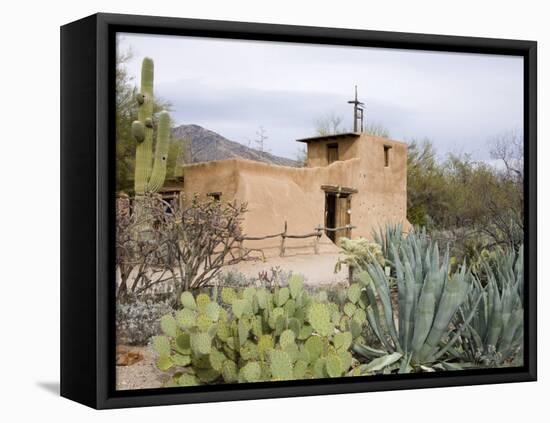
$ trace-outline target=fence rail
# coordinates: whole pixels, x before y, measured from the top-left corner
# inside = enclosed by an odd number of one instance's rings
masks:
[[[285,243],[286,239],[305,239],[314,237],[313,243],[314,253],[319,255],[319,241],[324,231],[329,232],[337,232],[339,231],[355,229],[356,227],[352,225],[346,225],[342,227],[332,228],[321,227],[320,225],[314,228],[314,232],[303,234],[288,234],[288,228],[287,221],[285,221],[283,232],[262,236],[250,236],[244,235],[238,239],[239,257],[245,257],[245,249],[243,245],[244,241],[257,241],[281,237],[280,247],[279,248],[281,258],[285,255],[286,248]]]

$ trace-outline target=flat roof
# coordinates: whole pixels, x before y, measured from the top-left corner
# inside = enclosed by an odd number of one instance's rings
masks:
[[[327,135],[313,137],[298,139],[295,141],[300,142],[305,142],[305,143],[317,141],[322,141],[336,139],[348,138],[351,137],[356,138],[360,136],[360,132],[346,132],[348,133],[343,133]]]

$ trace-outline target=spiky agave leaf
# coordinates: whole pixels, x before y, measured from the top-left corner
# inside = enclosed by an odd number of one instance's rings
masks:
[[[381,302],[386,326],[388,332],[397,351],[402,351],[397,333],[391,300],[391,297],[386,276],[381,267],[378,263],[367,265],[367,270],[377,291],[379,298]]]
[[[383,349],[389,353],[399,353],[416,365],[429,364],[436,356],[441,357],[441,352],[450,353],[452,345],[458,341],[456,337],[450,337],[452,329],[451,323],[459,307],[464,301],[471,284],[470,274],[463,265],[460,272],[453,275],[452,280],[448,280],[448,250],[441,261],[437,243],[431,243],[423,233],[419,235],[413,234],[401,241],[399,247],[388,245],[393,254],[398,294],[397,306],[394,310],[386,276],[380,265],[372,263],[366,266],[367,275],[363,272],[359,274],[367,300],[366,317],[374,333],[382,345]],[[375,357],[380,355],[364,346],[354,346],[354,350],[365,357]]]
[[[492,256],[494,264],[483,263],[479,268],[479,277],[486,279],[486,285],[484,289],[477,280],[462,307],[457,320],[457,325],[466,326],[464,333],[460,340],[463,353],[463,359],[475,362],[483,362],[496,360],[494,364],[499,365],[504,362],[510,362],[522,354],[523,322],[523,303],[521,295],[523,280],[523,264],[522,247],[518,252],[499,249]],[[471,311],[477,295],[483,296],[478,311],[470,322],[466,324],[466,317]]]
[[[427,359],[430,355],[434,354],[442,340],[443,336],[450,333],[449,326],[459,306],[463,303],[469,288],[468,277],[464,266],[460,273],[456,273],[445,287],[440,300],[431,330],[422,348],[416,355],[416,359],[420,362]]]
[[[372,360],[372,361],[365,365],[360,366],[361,372],[363,374],[367,374],[377,372],[394,363],[400,360],[403,354],[396,352],[395,353],[389,354]]]

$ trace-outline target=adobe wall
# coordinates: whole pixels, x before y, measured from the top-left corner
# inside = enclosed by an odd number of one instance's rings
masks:
[[[406,232],[410,229],[410,225],[406,218],[407,206],[407,147],[404,143],[379,137],[364,134],[357,140],[358,154],[361,159],[361,170],[358,176],[358,194],[352,197],[352,220],[353,224],[362,228],[367,232],[363,236],[370,238],[372,231],[389,223],[402,223]],[[390,146],[389,166],[385,167],[384,146]]]
[[[317,141],[309,142],[307,146],[307,167],[323,167],[328,165],[327,148],[327,144],[334,144],[336,140],[325,140],[321,141]],[[359,157],[358,152],[357,143],[353,142],[357,139],[351,137],[347,139],[338,140],[338,150],[339,158],[343,161]]]
[[[223,201],[235,200],[249,203],[243,226],[244,234],[251,236],[260,236],[282,232],[286,220],[289,234],[304,234],[312,232],[317,225],[324,226],[325,194],[320,185],[338,185],[357,189],[358,193],[351,197],[351,224],[358,227],[352,231],[352,237],[364,237],[371,238],[372,230],[387,223],[406,222],[406,144],[379,138],[362,135],[355,143],[346,143],[346,148],[340,148],[340,156],[348,159],[335,162],[327,166],[296,168],[273,165],[241,159],[233,159],[193,164],[184,166],[185,183],[183,191],[188,202],[195,192],[205,199],[208,192],[221,192]],[[313,254],[313,238],[299,240],[287,239],[287,254]],[[280,238],[260,241],[246,241],[245,247],[263,249],[266,256],[279,255]],[[320,252],[338,251],[337,247],[323,234],[320,246]],[[384,167],[384,144],[392,146],[389,168]],[[319,148],[318,161],[323,157],[321,148]]]
[[[184,168],[185,182],[183,191],[187,199],[191,199],[194,193],[201,193],[201,198],[205,199],[208,192],[222,192],[222,200],[235,200],[248,203],[248,208],[243,225],[244,234],[251,236],[261,236],[283,232],[285,220],[287,224],[287,233],[300,235],[313,232],[315,227],[324,224],[324,191],[320,189],[322,184],[339,184],[347,187],[352,181],[352,175],[358,172],[359,159],[355,159],[345,162],[338,162],[328,167],[306,168],[295,168],[272,165],[241,159],[230,159],[189,165]],[[312,254],[314,238],[286,240],[287,254],[299,253]],[[280,238],[266,240],[245,242],[245,247],[263,249],[266,256],[279,255]],[[323,234],[320,244],[320,252],[338,251],[333,243]]]

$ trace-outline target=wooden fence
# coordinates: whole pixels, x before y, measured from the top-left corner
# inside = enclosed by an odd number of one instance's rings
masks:
[[[321,227],[320,225],[314,228],[314,232],[299,235],[297,234],[289,234],[287,222],[285,220],[283,232],[264,236],[250,236],[244,235],[238,239],[239,257],[243,259],[246,250],[243,245],[244,241],[257,241],[276,238],[281,238],[279,250],[282,258],[285,254],[285,249],[286,239],[301,239],[314,238],[313,243],[314,253],[319,255],[319,241],[323,233],[323,231],[332,232],[355,229],[356,227],[351,225],[347,225],[342,227],[332,228]]]

